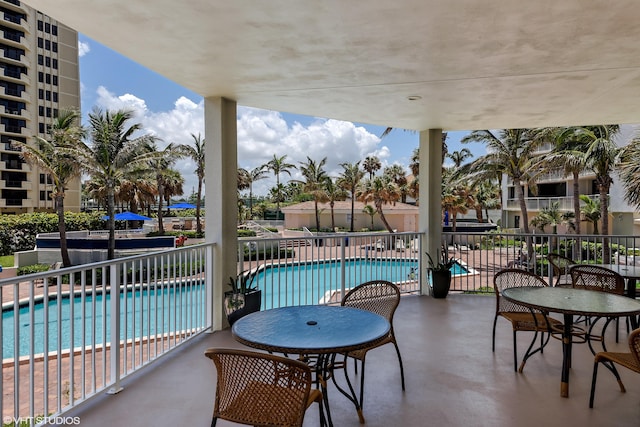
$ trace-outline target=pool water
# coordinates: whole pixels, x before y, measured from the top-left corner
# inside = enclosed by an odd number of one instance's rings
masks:
[[[121,339],[132,339],[143,336],[151,336],[204,325],[204,315],[196,316],[197,311],[190,308],[198,301],[203,301],[205,297],[205,288],[202,283],[188,286],[169,286],[132,292],[120,296],[120,309],[124,312],[126,303],[126,314],[121,314]],[[105,296],[98,294],[94,297],[86,294],[84,304],[80,296],[71,299],[67,295],[60,300],[60,322],[58,322],[58,302],[54,295],[47,303],[48,331],[48,352],[56,351],[58,347],[58,325],[61,332],[61,349],[71,348],[71,333],[73,329],[73,348],[94,344],[100,345],[109,340],[110,316],[110,293]],[[36,354],[44,353],[45,329],[45,310],[44,301],[34,303],[33,318],[34,339],[32,351]],[[3,359],[14,358],[14,312],[12,308],[2,311]],[[28,305],[19,309],[19,356],[30,355],[30,313]],[[83,344],[82,313],[83,305],[85,312],[85,327]],[[71,308],[73,304],[73,327],[71,327]],[[127,331],[125,336],[125,315]]]

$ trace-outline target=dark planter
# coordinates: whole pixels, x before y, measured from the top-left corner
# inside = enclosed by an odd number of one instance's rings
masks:
[[[261,302],[261,290],[257,290],[249,293],[244,294],[244,306],[238,309],[231,312],[227,312],[227,318],[231,326],[239,319],[251,313],[256,312],[260,310]],[[233,294],[230,292],[225,292],[225,304],[227,304],[227,299]]]
[[[432,279],[432,296],[435,298],[446,298],[450,288],[452,275],[450,271],[431,271]]]

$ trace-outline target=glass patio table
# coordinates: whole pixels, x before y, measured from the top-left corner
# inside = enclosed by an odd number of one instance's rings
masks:
[[[573,316],[576,315],[611,318],[636,315],[640,314],[640,302],[624,296],[603,292],[580,289],[549,287],[518,287],[506,289],[502,292],[502,296],[508,300],[534,310],[545,312],[561,313],[565,319],[562,332],[563,358],[561,376],[561,397],[569,397],[569,371],[571,366],[573,329]],[[602,343],[604,347],[604,327],[602,337]],[[528,355],[528,353],[523,360],[523,365]],[[590,344],[590,350],[594,351]]]
[[[337,384],[333,372],[336,354],[345,354],[374,345],[386,338],[390,331],[390,323],[383,317],[375,313],[351,307],[315,305],[285,307],[256,312],[246,316],[235,322],[232,328],[232,334],[237,341],[251,347],[276,353],[295,354],[308,358],[317,359],[315,367],[319,384],[322,390],[328,422],[332,426],[327,390],[327,380],[331,378],[339,391],[352,401],[356,408],[360,422],[364,424],[364,418],[353,387],[345,370],[345,377],[350,391],[345,390]]]
[[[606,268],[615,271],[627,280],[626,288],[627,290],[627,296],[631,298],[636,298],[636,283],[637,279],[640,279],[640,266],[629,265],[621,264],[593,264],[596,266]]]

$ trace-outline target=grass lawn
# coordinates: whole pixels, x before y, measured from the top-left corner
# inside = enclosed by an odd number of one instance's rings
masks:
[[[0,256],[0,266],[5,267],[13,267],[14,265],[14,256],[12,255],[9,255],[5,256]]]

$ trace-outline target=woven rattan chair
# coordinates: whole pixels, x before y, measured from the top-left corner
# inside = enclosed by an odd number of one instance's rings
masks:
[[[577,264],[574,260],[559,254],[555,253],[551,253],[547,255],[547,259],[553,270],[553,276],[555,279],[555,283],[552,285],[554,286],[572,287],[572,283],[570,273],[570,267]],[[560,282],[564,277],[564,281],[562,283]]]
[[[571,273],[573,287],[582,289],[606,292],[624,296],[625,290],[625,281],[623,277],[616,272],[606,268],[593,265],[575,265],[570,268],[570,275]],[[619,319],[616,318],[616,343],[619,339],[618,329]],[[591,339],[600,339],[602,337],[592,336]]]
[[[541,338],[540,351],[542,352],[550,337],[552,328],[561,329],[562,322],[547,316],[540,312],[535,312],[535,317],[529,308],[510,302],[501,296],[502,291],[509,288],[518,287],[544,287],[549,285],[542,278],[533,273],[517,268],[510,269],[503,269],[494,275],[494,290],[496,297],[496,311],[493,324],[492,351],[495,352],[495,342],[496,326],[498,317],[502,317],[511,322],[513,331],[513,344],[514,370],[518,371],[517,356],[517,342],[516,335],[518,331],[537,332],[542,332]],[[545,340],[545,333],[549,333],[548,334]]]
[[[368,351],[386,344],[391,343],[394,345],[398,358],[400,369],[402,390],[405,390],[404,372],[401,354],[395,337],[393,325],[393,317],[396,309],[400,301],[400,292],[397,286],[391,282],[382,280],[374,280],[359,285],[351,289],[344,297],[341,302],[342,306],[354,307],[373,312],[385,317],[390,322],[390,331],[386,339],[377,344],[376,346],[348,353],[348,357],[360,361],[361,368],[360,400],[359,404],[362,409],[364,393],[365,362]],[[344,367],[346,375],[346,361],[345,359]]]
[[[640,373],[640,327],[631,332],[628,339],[630,350],[628,353],[616,352],[598,352],[595,356],[589,404],[589,408],[593,408],[594,397],[597,377],[598,363],[606,363],[617,364],[627,368],[637,373]],[[616,369],[614,368],[612,371],[615,375],[620,388],[621,392],[627,392]]]
[[[211,426],[215,426],[218,418],[246,425],[287,427],[302,426],[306,409],[314,402],[318,402],[320,409],[320,425],[325,426],[322,393],[318,390],[310,388],[313,382],[310,366],[300,361],[270,354],[231,349],[209,349],[204,354],[213,361],[217,371],[217,384],[213,415]]]

